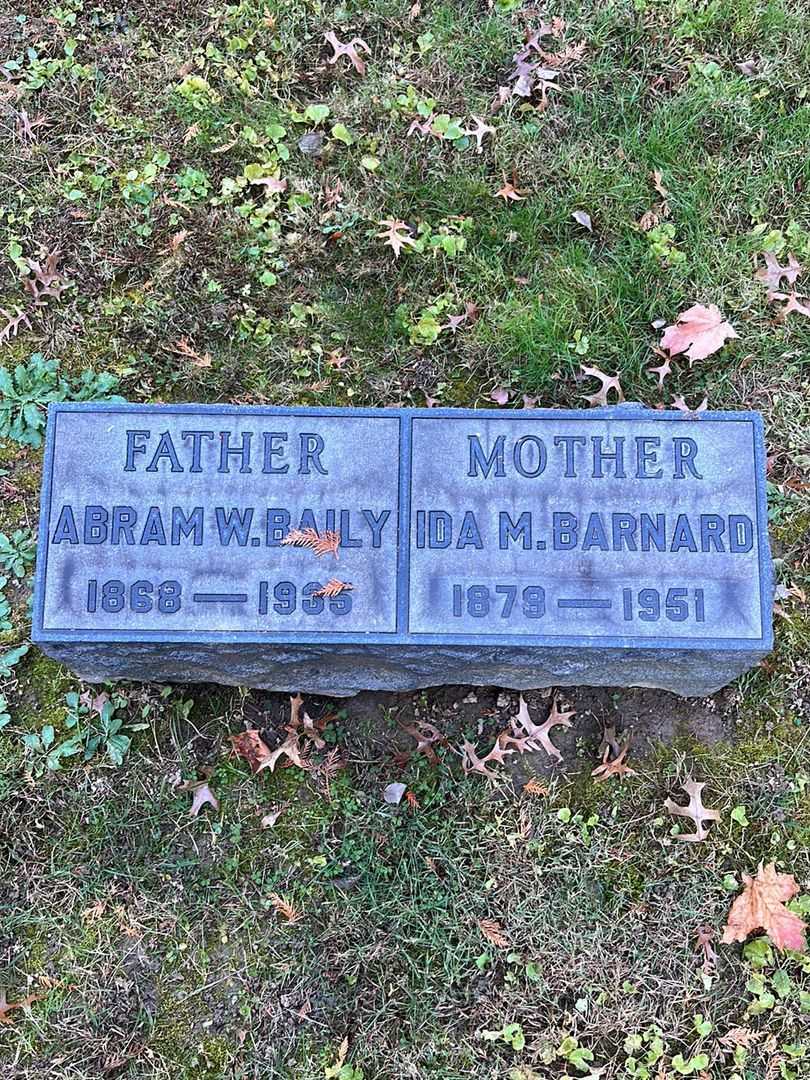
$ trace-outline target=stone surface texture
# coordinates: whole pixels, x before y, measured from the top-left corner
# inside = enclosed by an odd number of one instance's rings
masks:
[[[746,671],[765,655],[766,651],[597,649],[507,646],[315,646],[235,644],[153,645],[146,643],[42,643],[43,651],[69,666],[88,683],[120,678],[161,682],[206,682],[247,686],[289,693],[299,691],[343,698],[365,690],[408,691],[446,684],[492,685],[519,690],[566,685],[638,686],[665,689],[687,697],[709,695]]]

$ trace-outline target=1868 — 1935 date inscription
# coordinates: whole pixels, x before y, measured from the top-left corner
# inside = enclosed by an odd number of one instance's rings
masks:
[[[632,407],[584,412],[533,411],[276,409],[209,406],[57,405],[49,415],[33,639],[89,677],[193,677],[340,693],[365,687],[403,688],[450,680],[526,686],[555,681],[609,682],[607,660],[625,681],[697,692],[722,683],[770,649],[771,584],[767,542],[761,421],[755,413],[703,414],[699,420]],[[330,682],[322,663],[331,654],[344,674]]]

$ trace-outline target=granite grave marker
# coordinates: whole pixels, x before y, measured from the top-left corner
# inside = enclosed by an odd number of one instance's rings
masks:
[[[761,419],[754,413],[706,413],[697,418],[632,406],[586,411],[402,410],[57,404],[49,408],[32,640],[86,679],[198,680],[343,695],[366,689],[403,690],[451,682],[522,688],[575,683],[654,686],[689,695],[711,692],[754,664],[771,648],[771,592]],[[319,557],[310,549],[282,543],[295,529],[340,535],[338,550]],[[321,593],[333,577],[353,586],[333,597]]]

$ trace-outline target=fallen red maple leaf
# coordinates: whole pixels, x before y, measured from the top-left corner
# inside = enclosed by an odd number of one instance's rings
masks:
[[[784,904],[800,891],[793,875],[778,873],[773,862],[764,868],[760,862],[756,878],[743,874],[744,890],[733,902],[723,934],[722,941],[727,944],[736,941],[744,942],[749,933],[760,929],[765,930],[774,946],[778,949],[806,950],[805,924],[800,917],[786,908]]]
[[[704,359],[719,350],[727,340],[740,337],[736,331],[724,318],[719,308],[712,303],[708,307],[697,303],[677,317],[676,323],[666,328],[659,345],[673,356],[684,352],[692,367],[694,361]]]

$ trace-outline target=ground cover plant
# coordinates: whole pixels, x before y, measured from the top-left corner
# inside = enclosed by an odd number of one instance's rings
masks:
[[[810,911],[810,617],[810,374],[809,9],[791,0],[585,0],[540,7],[517,0],[417,0],[110,3],[11,1],[0,13],[0,743],[0,1060],[3,1077],[363,1078],[800,1078],[810,1076],[810,968],[803,944]],[[776,650],[756,671],[704,702],[647,690],[564,688],[524,696],[468,686],[329,702],[202,686],[84,686],[27,642],[45,410],[49,402],[120,397],[132,400],[296,404],[580,407],[624,400],[684,409],[759,408],[766,418],[771,539],[777,568]]]

